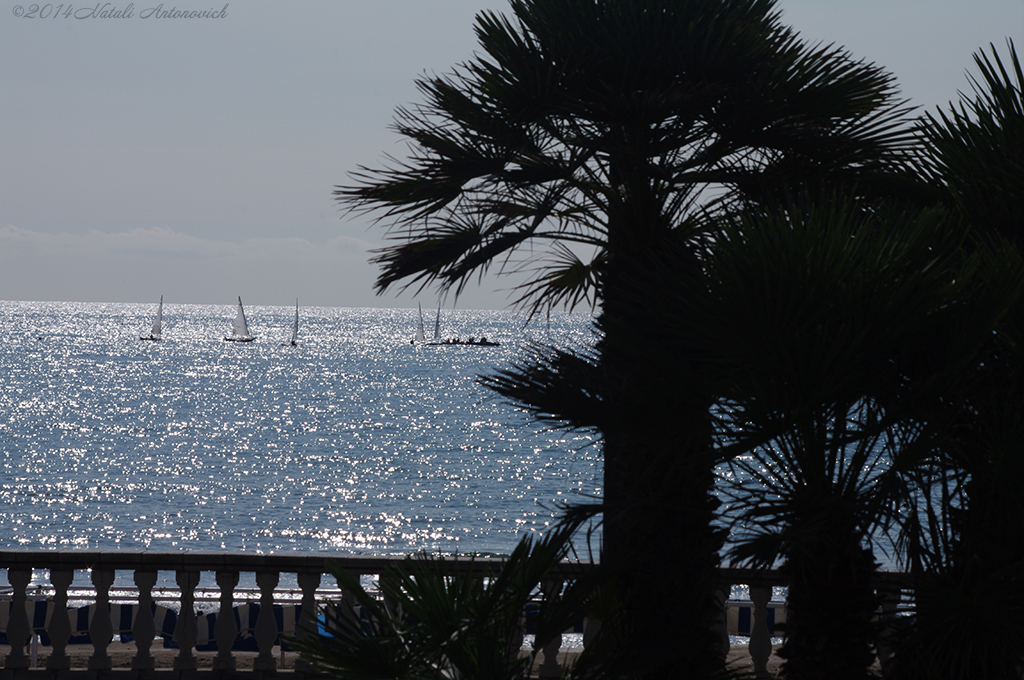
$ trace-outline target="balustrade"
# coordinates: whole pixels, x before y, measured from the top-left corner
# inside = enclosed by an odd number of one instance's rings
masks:
[[[130,668],[135,671],[153,671],[156,662],[151,648],[159,633],[166,634],[168,612],[159,626],[155,618],[158,571],[173,572],[179,608],[171,637],[180,649],[173,662],[173,673],[190,672],[198,668],[194,650],[198,642],[215,641],[217,651],[212,663],[215,671],[235,671],[237,663],[232,647],[242,632],[253,636],[258,648],[252,674],[262,677],[275,674],[278,669],[273,649],[285,635],[314,635],[317,606],[327,599],[354,604],[354,596],[341,588],[322,588],[322,577],[332,562],[355,576],[381,575],[400,558],[324,555],[259,555],[234,553],[158,552],[28,551],[0,550],[0,569],[7,568],[10,587],[9,598],[0,597],[0,630],[5,629],[10,642],[0,680],[31,667],[27,650],[32,635],[46,632],[53,647],[45,665],[48,671],[67,671],[72,667],[67,648],[73,633],[85,632],[73,625],[68,608],[75,570],[88,570],[93,586],[89,599],[95,602],[87,630],[94,648],[87,667],[93,674],[113,668],[108,648],[115,633],[131,632],[136,649]],[[723,568],[721,599],[725,609],[720,635],[727,646],[729,633],[750,635],[749,652],[758,677],[767,677],[766,664],[771,653],[770,624],[782,615],[780,603],[769,604],[773,587],[786,585],[779,572]],[[49,571],[49,583],[43,586],[49,612],[44,630],[30,620],[29,586],[34,570]],[[116,572],[132,572],[135,589],[130,617],[110,613]],[[205,604],[220,601],[212,627],[207,626],[201,639],[195,605],[202,573],[213,574],[218,592],[203,591]],[[562,640],[554,639],[538,653],[540,678],[557,678],[562,670],[557,656]],[[542,583],[540,597],[557,595],[565,583],[590,565],[571,563]],[[480,578],[501,563],[497,558],[458,562],[453,571],[463,577]],[[288,606],[301,605],[301,616],[281,630],[273,608],[286,602]],[[599,644],[600,621],[583,620],[582,645]],[[259,604],[255,625],[236,622],[236,607]],[[733,584],[749,586],[749,603],[725,602]],[[238,592],[241,574],[253,575],[258,592]],[[280,574],[294,574],[298,588],[279,592]],[[892,615],[896,601],[886,601],[886,614]],[[294,670],[299,673],[311,670],[300,661]],[[256,594],[255,602],[238,596]]]

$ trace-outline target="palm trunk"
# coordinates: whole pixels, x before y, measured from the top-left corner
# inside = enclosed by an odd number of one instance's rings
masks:
[[[666,465],[665,447],[681,459],[687,455],[682,441],[673,449],[670,443],[624,437],[605,436],[605,526],[604,563],[615,577],[622,606],[622,631],[629,642],[629,660],[642,677],[665,678],[684,667],[695,678],[705,677],[722,668],[723,651],[713,629],[722,616],[716,603],[718,554],[722,544],[721,534],[712,527],[717,502],[709,495],[712,479],[710,472],[673,461]]]
[[[651,267],[651,242],[639,239],[633,222],[628,243],[613,243],[615,256],[604,273],[601,362],[607,380],[609,421],[604,428],[604,563],[616,580],[622,615],[615,630],[627,640],[630,670],[645,678],[677,677],[684,668],[692,678],[706,677],[723,667],[723,652],[712,629],[722,616],[716,603],[717,569],[724,534],[713,527],[718,502],[711,494],[714,482],[709,397],[701,388],[692,358],[680,353],[678,343],[658,321],[664,317],[659,291],[687,276],[699,276],[699,270],[681,271],[675,261],[674,281],[667,281]]]
[[[869,669],[875,658],[873,647],[877,632],[872,622],[878,602],[873,585],[876,564],[871,551],[861,546],[861,535],[852,522],[844,522],[838,518],[813,537],[810,543],[790,547],[783,569],[790,577],[785,630],[787,641],[778,654],[786,659],[784,669],[785,677],[797,680],[863,680],[870,677]]]

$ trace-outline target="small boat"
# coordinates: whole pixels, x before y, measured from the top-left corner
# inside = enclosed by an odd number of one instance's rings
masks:
[[[241,300],[239,295],[238,302],[238,309],[234,323],[233,334],[224,338],[225,341],[234,342],[253,342],[256,338],[250,332],[247,324]]]
[[[430,343],[433,344],[448,346],[480,346],[493,347],[500,346],[500,342],[488,340],[485,336],[478,339],[471,336],[466,341],[459,338],[448,339],[438,343]]]
[[[296,306],[294,322],[292,334],[291,341],[287,343],[282,343],[282,346],[293,346],[293,347],[298,345],[297,340],[298,325],[299,317],[298,302],[296,299]]]
[[[140,340],[158,341],[162,341],[162,296],[161,296],[156,318],[153,324],[150,335],[146,336],[140,336]]]

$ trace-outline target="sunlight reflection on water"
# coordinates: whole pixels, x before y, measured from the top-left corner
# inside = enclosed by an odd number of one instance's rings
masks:
[[[507,553],[523,532],[542,529],[552,516],[554,503],[600,492],[600,456],[589,435],[542,431],[521,412],[489,395],[474,381],[477,375],[509,363],[525,335],[545,336],[546,329],[527,328],[511,312],[447,312],[445,335],[483,335],[503,341],[500,348],[410,346],[415,310],[302,308],[299,348],[283,347],[294,307],[247,307],[257,343],[223,343],[233,317],[233,307],[164,304],[164,342],[142,342],[156,305],[0,302],[0,370],[7,378],[0,390],[0,528],[5,546],[371,552],[403,553],[416,549]],[[552,336],[584,344],[590,335],[584,315],[565,315],[552,322]]]

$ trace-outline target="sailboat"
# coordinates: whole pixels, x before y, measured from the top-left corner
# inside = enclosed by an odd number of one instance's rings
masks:
[[[250,332],[248,328],[241,300],[239,295],[238,300],[238,309],[234,323],[233,335],[224,338],[225,341],[236,342],[253,342],[256,338]]]
[[[435,323],[433,341],[427,342],[425,334],[422,309],[422,305],[419,303],[419,315],[416,333],[414,338],[411,344],[420,344],[446,346],[485,346],[489,347],[500,346],[500,342],[490,341],[485,337],[477,339],[471,336],[468,340],[462,340],[458,338],[454,338],[446,340],[441,340],[440,327],[440,314],[441,310],[439,302]]]
[[[419,313],[417,329],[412,343],[417,344],[426,343],[422,310],[422,306],[419,302]]]
[[[146,336],[140,336],[140,340],[145,340],[158,341],[162,340],[162,294],[160,300],[156,318],[153,324],[150,335]]]
[[[282,346],[297,346],[297,341],[298,323],[299,317],[298,302],[296,299],[296,306],[294,322],[292,335],[290,343],[282,343]]]

